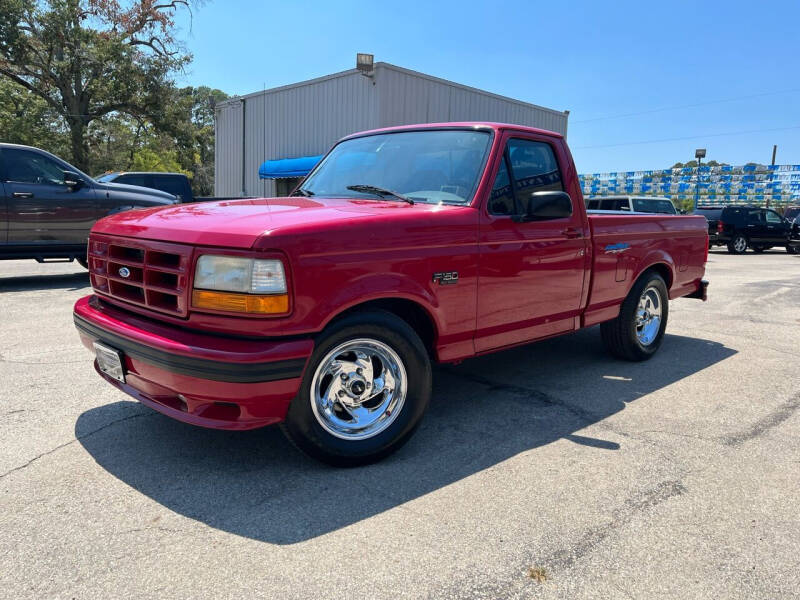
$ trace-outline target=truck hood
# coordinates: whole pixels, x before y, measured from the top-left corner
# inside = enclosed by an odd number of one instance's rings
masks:
[[[142,197],[165,205],[174,204],[178,199],[173,195],[163,191],[145,187],[109,182],[96,182],[97,189],[103,191],[113,194],[123,194]]]
[[[277,234],[306,233],[315,229],[341,226],[348,222],[390,218],[408,211],[423,212],[441,210],[442,206],[419,203],[412,205],[403,202],[366,199],[283,197],[273,198],[230,200],[195,204],[184,204],[123,212],[99,220],[91,230],[96,233],[206,246],[248,249],[261,237]]]

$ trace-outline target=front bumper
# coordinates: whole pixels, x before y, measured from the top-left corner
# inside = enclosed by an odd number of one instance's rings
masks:
[[[250,429],[275,423],[284,419],[290,402],[298,392],[305,365],[313,349],[313,339],[264,340],[223,337],[190,331],[144,318],[106,304],[93,295],[78,300],[74,308],[74,320],[83,344],[93,351],[93,342],[97,341],[123,352],[126,383],[122,383],[97,371],[109,382],[146,405],[172,418],[199,426],[223,429]]]

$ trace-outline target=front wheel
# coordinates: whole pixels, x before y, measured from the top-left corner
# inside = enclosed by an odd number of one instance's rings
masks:
[[[737,234],[729,241],[727,246],[729,253],[738,255],[743,254],[747,251],[748,241],[746,237],[740,234]]]
[[[660,275],[651,271],[639,278],[622,304],[619,315],[616,319],[601,324],[601,336],[608,351],[615,357],[633,361],[644,361],[652,357],[661,345],[668,318],[668,293],[666,283]]]
[[[356,466],[377,461],[398,449],[410,438],[425,412],[431,394],[431,367],[427,352],[420,338],[408,324],[391,313],[380,311],[372,311],[345,317],[323,333],[310,359],[297,397],[292,401],[282,428],[290,440],[303,451],[314,458],[336,466]]]
[[[794,245],[796,246],[788,245],[787,244],[786,249],[787,253],[792,254],[800,254],[800,245]]]

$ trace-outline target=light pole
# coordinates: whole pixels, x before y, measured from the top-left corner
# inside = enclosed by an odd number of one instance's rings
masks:
[[[695,153],[695,157],[697,160],[697,174],[695,191],[694,208],[693,213],[697,210],[699,195],[700,171],[701,161],[706,155],[706,148],[696,149]]]

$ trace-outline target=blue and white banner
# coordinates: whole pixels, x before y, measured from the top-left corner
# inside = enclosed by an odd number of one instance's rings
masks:
[[[701,203],[720,204],[735,202],[763,203],[769,200],[772,205],[800,204],[800,165],[759,165],[750,164],[741,166],[715,166],[687,167],[672,169],[583,174],[579,176],[583,192],[586,196],[624,194],[658,195],[680,200],[688,200],[697,197]]]

